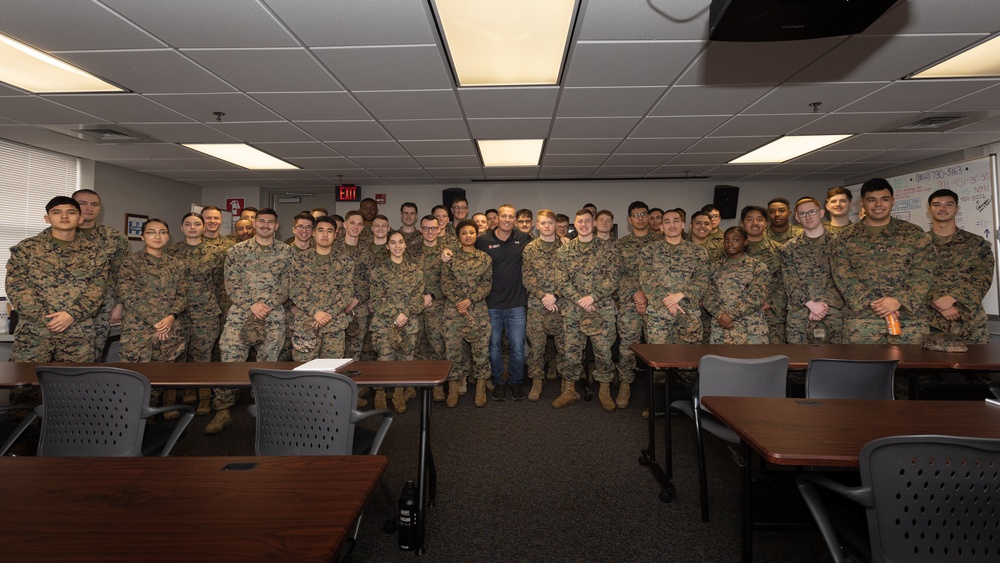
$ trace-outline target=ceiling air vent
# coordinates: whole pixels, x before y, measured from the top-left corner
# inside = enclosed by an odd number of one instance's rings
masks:
[[[968,119],[968,117],[962,116],[936,116],[925,118],[903,126],[899,127],[900,130],[918,130],[941,129],[951,125]]]
[[[126,144],[149,143],[160,143],[156,139],[117,124],[101,123],[91,123],[83,124],[77,123],[75,124],[47,124],[38,126],[45,129],[95,144]]]

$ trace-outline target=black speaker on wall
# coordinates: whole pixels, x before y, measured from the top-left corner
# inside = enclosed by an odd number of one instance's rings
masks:
[[[862,32],[887,11],[898,0],[711,0],[709,22],[709,38],[716,41],[742,41],[746,42],[798,40],[855,34]]]
[[[720,212],[721,219],[734,219],[737,215],[739,191],[739,187],[724,185],[716,185],[714,191],[713,204]]]
[[[449,209],[449,214],[453,202],[457,199],[467,199],[465,189],[456,187],[444,189],[442,192],[443,200],[443,205]]]

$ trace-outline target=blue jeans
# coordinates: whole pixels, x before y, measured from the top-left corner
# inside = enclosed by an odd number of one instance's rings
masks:
[[[491,333],[489,347],[489,357],[491,369],[492,381],[495,385],[503,384],[502,377],[504,366],[502,352],[502,335],[506,331],[509,347],[509,371],[510,375],[509,384],[522,384],[524,376],[524,349],[526,329],[526,307],[519,307],[505,310],[497,309],[488,309],[491,327]]]

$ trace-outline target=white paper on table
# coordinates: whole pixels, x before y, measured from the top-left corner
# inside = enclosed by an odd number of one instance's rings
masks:
[[[336,372],[345,366],[353,362],[353,358],[337,358],[333,359],[327,358],[322,359],[315,359],[296,367],[292,369],[294,370],[322,371],[327,372]]]

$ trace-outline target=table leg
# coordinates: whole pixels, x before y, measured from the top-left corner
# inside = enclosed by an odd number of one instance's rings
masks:
[[[419,556],[425,553],[425,525],[426,513],[425,496],[427,488],[428,458],[433,463],[430,453],[429,435],[430,431],[429,423],[431,404],[431,387],[420,387],[420,425],[418,471],[418,502],[416,528],[416,552]],[[431,496],[432,500],[436,491],[436,472],[432,469]]]
[[[746,441],[741,441],[741,447],[744,463],[741,482],[741,550],[743,563],[751,563],[753,558],[752,546],[753,528],[752,484],[752,452]]]
[[[640,465],[648,466],[661,486],[662,490],[659,495],[659,499],[663,502],[671,502],[676,496],[676,490],[671,481],[672,477],[672,455],[669,413],[665,417],[665,465],[666,471],[657,464],[655,456],[655,426],[656,412],[654,395],[655,388],[653,368],[644,362],[648,385],[648,406],[649,410],[648,429],[648,439],[647,448],[642,450],[639,460]],[[637,357],[637,361],[643,361]],[[670,383],[666,382],[665,387]]]

